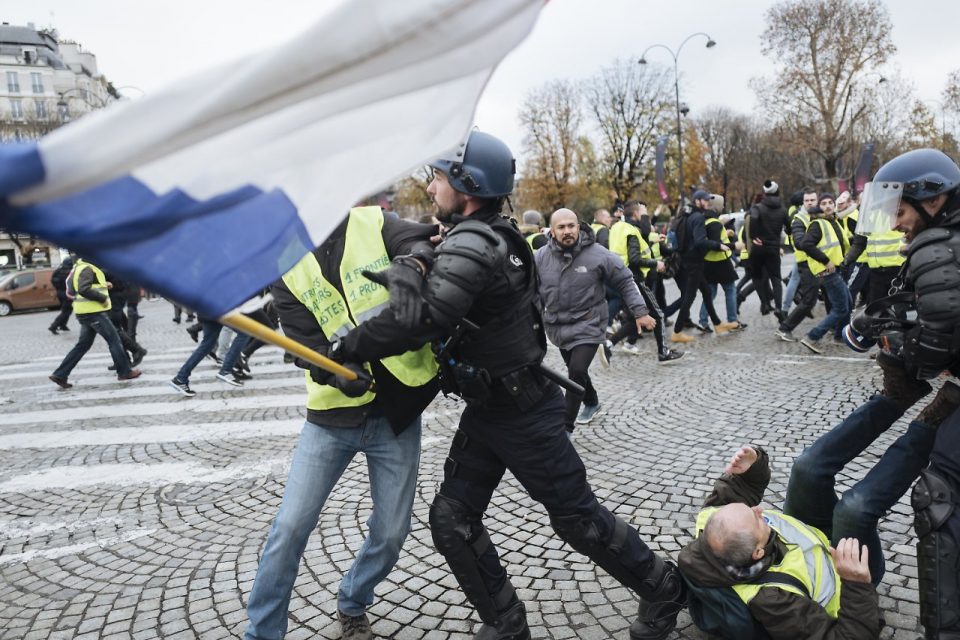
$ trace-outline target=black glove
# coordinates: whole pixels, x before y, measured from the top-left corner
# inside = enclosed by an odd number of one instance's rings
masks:
[[[359,374],[355,380],[348,380],[342,376],[332,375],[332,385],[348,397],[359,397],[363,395],[372,388],[371,381],[368,374],[360,364],[351,362],[341,364],[346,368]]]
[[[401,256],[394,259],[390,267],[383,271],[377,272],[363,271],[362,276],[385,287],[389,290],[390,298],[390,307],[394,314],[398,323],[405,328],[414,328],[420,324],[423,312],[423,300],[421,294],[424,281],[424,276],[416,259],[409,256]]]

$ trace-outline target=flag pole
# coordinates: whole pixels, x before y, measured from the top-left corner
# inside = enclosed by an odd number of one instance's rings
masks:
[[[234,329],[281,348],[290,353],[323,369],[328,372],[352,381],[358,378],[357,373],[311,349],[240,313],[230,313],[219,318],[219,322]]]

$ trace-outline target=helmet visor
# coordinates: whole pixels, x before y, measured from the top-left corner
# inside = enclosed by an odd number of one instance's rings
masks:
[[[891,230],[896,222],[897,215],[903,193],[903,183],[889,182],[871,182],[866,184],[861,199],[859,218],[857,222],[856,233],[863,235],[886,232]]]

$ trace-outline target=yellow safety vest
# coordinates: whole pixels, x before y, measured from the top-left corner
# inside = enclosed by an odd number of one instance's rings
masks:
[[[900,267],[907,259],[899,250],[904,238],[903,233],[895,230],[888,231],[870,234],[867,238],[866,248],[864,252],[868,266],[872,269],[877,268]]]
[[[660,244],[661,240],[660,234],[652,230],[648,236],[648,243],[650,247],[652,259],[659,260],[662,256]]]
[[[831,555],[829,541],[821,531],[785,514],[774,511],[764,511],[763,515],[769,525],[788,549],[787,554],[779,564],[771,566],[767,571],[789,575],[801,582],[806,589],[806,594],[795,586],[784,583],[751,584],[747,583],[733,585],[734,590],[745,604],[749,604],[762,588],[776,588],[815,600],[834,620],[838,617],[840,606],[841,583]],[[719,508],[711,507],[701,511],[697,518],[697,537],[702,532],[709,518]]]
[[[598,223],[594,222],[596,223],[591,223],[590,226],[595,233],[600,232],[598,231],[605,227],[602,223]]]
[[[282,277],[291,292],[314,316],[327,339],[332,341],[345,335],[356,326],[377,315],[388,306],[389,296],[387,289],[361,276],[363,270],[382,271],[391,265],[382,237],[383,216],[380,207],[358,207],[350,210],[343,253],[339,271],[344,296],[326,280],[314,253],[308,254]],[[417,350],[385,358],[380,363],[405,386],[416,387],[426,384],[436,375],[438,368],[428,344]],[[361,406],[372,402],[376,395],[372,391],[356,398],[348,397],[332,386],[317,384],[306,371],[305,378],[308,396],[307,408],[317,410]]]
[[[806,211],[801,209],[792,220],[794,220],[798,218],[803,222],[805,230],[810,226],[810,219],[809,215]],[[798,265],[807,261],[807,254],[798,248],[794,247],[795,260]],[[793,221],[791,221],[791,232],[788,236],[790,240],[790,244],[792,245],[792,231]]]
[[[75,314],[80,315],[108,311],[112,309],[112,303],[109,297],[109,291],[104,273],[97,267],[79,258],[73,270],[73,290],[77,292],[76,297],[73,302],[73,310]],[[99,292],[106,296],[106,302],[102,303],[95,300],[83,298],[79,291],[79,280],[81,272],[88,268],[94,271],[96,280],[91,289]]]
[[[739,257],[741,261],[749,259],[749,248],[744,240],[744,236],[745,224],[739,228],[738,233],[738,240],[743,246],[740,252]]]
[[[640,247],[641,257],[645,259],[651,259],[652,254],[649,246],[643,238],[639,230],[634,226],[622,220],[614,223],[610,229],[609,240],[609,250],[620,256],[623,261],[625,266],[629,266],[628,243],[628,238],[632,236],[637,238]],[[640,267],[641,275],[646,276],[651,267]]]
[[[720,262],[728,259],[731,253],[728,248],[723,250],[711,250],[706,253],[703,259],[708,262]],[[720,224],[721,230],[721,242],[724,242],[725,233],[725,229],[718,218],[708,218],[704,221],[707,228],[712,223]]]
[[[836,232],[833,225],[827,220],[817,218],[814,222],[820,225],[821,229],[821,238],[816,247],[821,250],[835,266],[839,266],[843,259],[843,245],[840,238]],[[826,270],[826,266],[816,260],[808,259],[807,261],[808,267],[813,275],[818,275]]]
[[[542,235],[542,232],[536,232],[538,233],[533,233],[527,236],[525,239],[527,243],[530,247],[532,251],[537,251],[533,244],[534,240],[539,236]]]

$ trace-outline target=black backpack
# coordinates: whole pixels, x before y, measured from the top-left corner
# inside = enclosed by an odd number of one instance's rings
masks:
[[[695,625],[704,632],[728,640],[769,640],[769,636],[763,627],[753,617],[748,607],[731,587],[702,587],[685,578],[688,589],[688,610]],[[807,590],[801,581],[792,576],[778,572],[768,571],[748,582],[755,584],[781,584],[796,587],[809,596]]]

